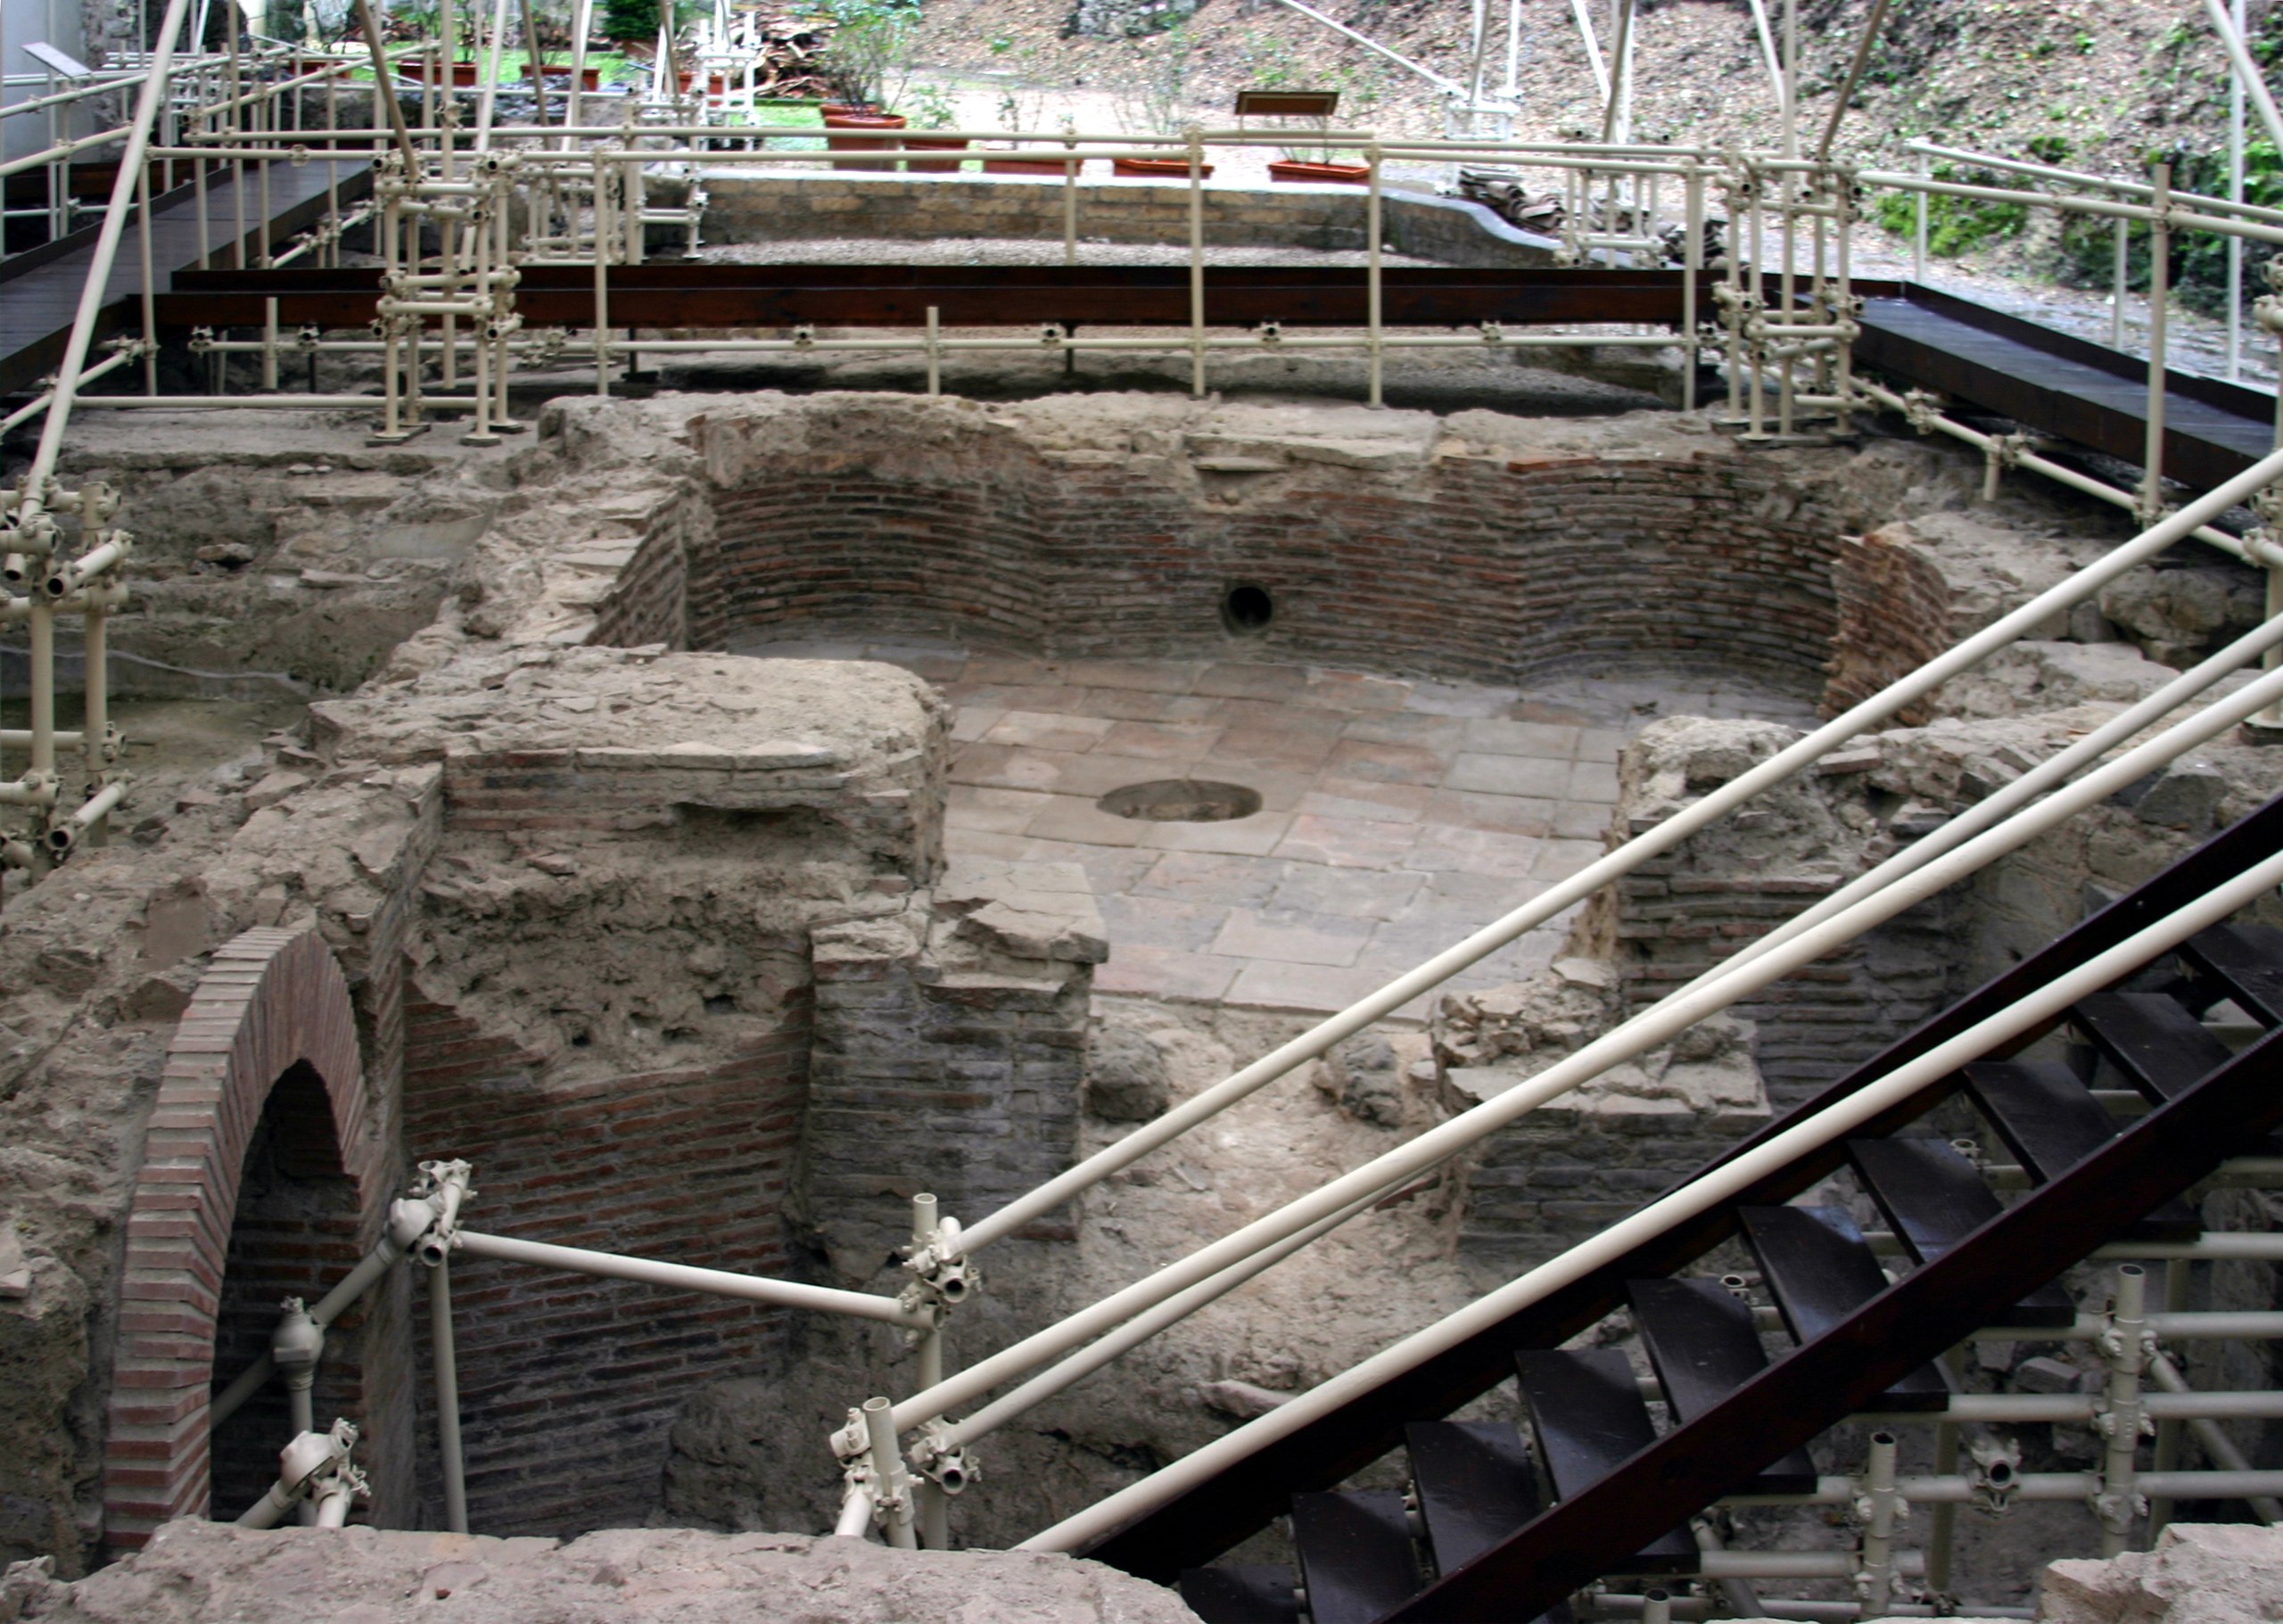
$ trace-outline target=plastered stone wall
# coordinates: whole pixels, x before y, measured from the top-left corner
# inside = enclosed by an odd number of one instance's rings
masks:
[[[734,169],[705,174],[705,239],[715,243],[769,242],[839,235],[918,240],[974,237],[1061,240],[1065,231],[1065,185],[1060,178],[969,175],[899,175],[839,172],[832,176],[771,177]],[[1213,246],[1285,245],[1332,251],[1365,249],[1368,200],[1364,187],[1311,184],[1245,187],[1208,180],[1201,189],[1205,241]],[[1414,192],[1389,191],[1382,196],[1383,242],[1397,251],[1464,267],[1553,265],[1554,243],[1518,230],[1479,204]],[[1084,169],[1076,187],[1080,239],[1136,243],[1185,243],[1189,238],[1190,187],[1107,177],[1108,161],[1097,160]]]

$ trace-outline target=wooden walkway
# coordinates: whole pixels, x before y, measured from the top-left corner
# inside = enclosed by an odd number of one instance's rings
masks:
[[[91,224],[54,243],[0,262],[0,394],[29,390],[59,363],[92,261],[97,227]],[[313,161],[298,169],[282,161],[272,166],[268,190],[271,240],[279,243],[324,216],[329,164]],[[199,267],[202,260],[195,189],[185,185],[157,200],[152,231],[152,269],[162,290],[177,272]],[[98,339],[136,327],[139,318],[134,301],[141,288],[139,230],[131,220],[104,290],[106,303],[97,332]],[[209,177],[207,205],[209,245],[212,260],[227,266],[237,232],[236,195],[230,174],[219,169]],[[251,169],[245,178],[248,258],[260,252],[262,185]],[[338,165],[343,202],[362,196],[370,187],[369,161],[361,157]]]
[[[2147,363],[2107,348],[1916,284],[1886,284],[1884,297],[1868,288],[1857,360],[2050,436],[2065,439],[2139,466],[2147,455]],[[2199,490],[2221,484],[2275,449],[2276,399],[2271,393],[2170,370],[2165,383],[2163,473]]]

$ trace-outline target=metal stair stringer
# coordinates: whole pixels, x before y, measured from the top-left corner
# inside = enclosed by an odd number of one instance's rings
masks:
[[[2276,1030],[2128,1129],[2090,1158],[2004,1211],[1948,1251],[1902,1277],[1823,1335],[1798,1348],[1710,1408],[1384,1616],[1379,1624],[1500,1624],[1541,1612],[1606,1572],[1620,1570],[1635,1550],[1727,1494],[1745,1490],[1765,1465],[1876,1400],[1890,1384],[1987,1323],[2004,1323],[2007,1308],[2216,1167],[2244,1139],[2283,1125],[2283,1029]]]

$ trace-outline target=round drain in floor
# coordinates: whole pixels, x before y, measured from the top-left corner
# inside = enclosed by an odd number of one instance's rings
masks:
[[[1262,797],[1258,792],[1237,784],[1201,779],[1153,780],[1120,787],[1102,796],[1097,804],[1100,811],[1128,819],[1155,821],[1219,821],[1249,817],[1262,809]]]

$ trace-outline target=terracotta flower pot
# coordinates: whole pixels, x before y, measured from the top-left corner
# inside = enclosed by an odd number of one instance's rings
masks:
[[[1272,182],[1364,185],[1368,183],[1370,171],[1368,165],[1281,160],[1270,161],[1268,167]]]
[[[1188,179],[1191,168],[1186,159],[1131,158],[1113,159],[1113,174],[1117,177]],[[1199,166],[1200,178],[1210,178],[1214,172],[1214,165],[1207,163]]]
[[[473,62],[454,62],[449,64],[449,84],[458,87],[473,87],[478,83],[479,63]],[[405,77],[417,82],[426,83],[429,77],[429,64],[406,64],[400,70]]]
[[[1066,165],[1065,160],[1003,156],[985,159],[984,168],[986,174],[1035,176],[1045,176],[1059,178],[1064,177],[1067,168],[1073,167],[1083,172],[1084,159],[1076,159],[1072,165]]]
[[[907,134],[903,144],[907,149],[954,152],[964,152],[969,144],[968,138],[943,138]],[[961,165],[961,160],[905,160],[905,171],[915,173],[958,173]]]
[[[825,116],[828,148],[836,152],[861,152],[900,144],[901,137],[890,135],[863,136],[841,132],[865,131],[902,131],[908,122],[902,116],[881,113],[848,113]],[[895,167],[894,161],[832,160],[835,169],[891,172]]]
[[[828,121],[834,118],[866,114],[877,114],[880,110],[876,103],[845,103],[828,101],[820,104],[820,116]]]
[[[551,88],[567,87],[571,71],[569,64],[542,64],[540,70]],[[581,70],[580,84],[582,91],[598,90],[600,83],[600,69],[596,67],[585,67]],[[526,78],[536,77],[531,63],[525,62],[523,70]]]

